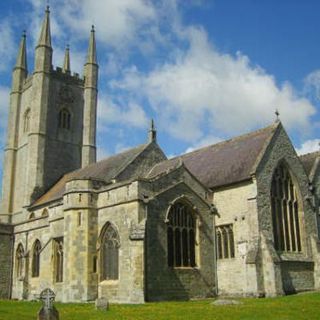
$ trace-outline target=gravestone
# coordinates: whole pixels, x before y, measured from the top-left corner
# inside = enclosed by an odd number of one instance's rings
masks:
[[[54,306],[53,303],[55,299],[55,295],[53,291],[51,289],[47,288],[42,291],[40,295],[40,300],[42,301],[43,305],[39,312],[38,313],[38,320],[59,320],[59,314],[57,310]]]
[[[102,310],[106,310],[105,311],[109,310],[109,303],[107,299],[105,298],[98,298],[97,300],[96,298],[95,305],[96,309]]]

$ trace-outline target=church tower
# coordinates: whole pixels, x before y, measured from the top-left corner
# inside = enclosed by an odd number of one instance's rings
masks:
[[[47,7],[35,53],[34,70],[32,75],[27,74],[26,37],[25,32],[22,37],[17,60],[12,77],[12,87],[10,99],[7,140],[4,157],[2,198],[0,210],[0,222],[10,222],[25,220],[23,212],[30,205],[61,177],[66,173],[77,169],[96,161],[96,118],[98,69],[94,29],[92,28],[90,39],[87,59],[84,69],[84,79],[80,78],[77,73],[71,73],[69,46],[66,50],[63,67],[54,69],[52,65],[52,57],[53,51],[51,43],[50,20],[50,14],[49,7]]]

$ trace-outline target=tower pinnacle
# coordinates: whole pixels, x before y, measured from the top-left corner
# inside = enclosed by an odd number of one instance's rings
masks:
[[[95,32],[94,25],[92,25],[92,26],[89,43],[87,59],[86,64],[97,64],[96,49]]]
[[[43,21],[42,26],[41,32],[37,46],[45,46],[51,48],[51,40],[50,21],[50,9],[48,5],[45,12],[45,17]]]
[[[72,72],[71,71],[70,66],[70,49],[68,44],[66,47],[64,60],[63,71],[63,72],[68,73]]]
[[[15,69],[19,69],[24,70],[27,75],[27,64],[26,45],[26,33],[24,30],[23,32],[20,44],[19,50],[15,67]]]

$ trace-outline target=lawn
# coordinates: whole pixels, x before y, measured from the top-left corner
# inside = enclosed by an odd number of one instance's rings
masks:
[[[292,319],[296,320],[303,319],[320,319],[320,293],[307,293],[295,295],[275,298],[255,299],[239,299],[243,303],[238,305],[216,306],[212,305],[213,300],[207,300],[184,302],[173,302],[147,303],[143,305],[111,305],[109,311],[99,311],[95,310],[94,304],[63,304],[57,303],[55,304],[60,314],[60,320],[98,320],[102,319],[131,320],[160,320],[181,319],[186,320],[203,319],[207,320],[246,319],[251,320],[270,319],[274,320],[281,319]],[[5,301],[0,299],[0,320],[35,320],[38,311],[41,305],[37,302]]]

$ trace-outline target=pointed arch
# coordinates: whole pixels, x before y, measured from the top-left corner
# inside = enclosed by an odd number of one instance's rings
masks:
[[[46,209],[43,209],[41,216],[43,217],[47,217],[49,214],[48,209],[44,208]]]
[[[298,187],[290,173],[287,165],[284,161],[280,161],[273,174],[270,193],[271,195],[271,209],[273,228],[274,246],[276,250],[287,252],[302,252],[301,233],[301,202],[298,195],[299,191]]]
[[[69,110],[66,108],[64,108],[60,110],[59,115],[58,122],[59,128],[70,130],[71,126],[71,114]]]
[[[36,239],[33,245],[32,252],[32,277],[39,277],[40,271],[40,260],[41,244],[39,240],[37,239]]]
[[[25,112],[23,118],[23,132],[25,133],[29,132],[30,128],[31,114],[30,108],[28,108]]]
[[[31,220],[35,218],[35,213],[33,212],[31,212],[29,216],[29,220]]]
[[[103,228],[101,234],[99,238],[100,258],[100,280],[118,280],[119,276],[119,256],[120,238],[116,228],[108,221]]]
[[[24,255],[25,255],[23,246],[21,243],[17,246],[15,258],[16,262],[16,274],[17,278],[22,278],[24,274]]]
[[[196,267],[195,256],[195,236],[196,232],[195,227],[196,226],[195,219],[194,207],[192,207],[188,201],[185,201],[181,198],[170,205],[166,220],[167,224],[167,247],[168,267]]]

